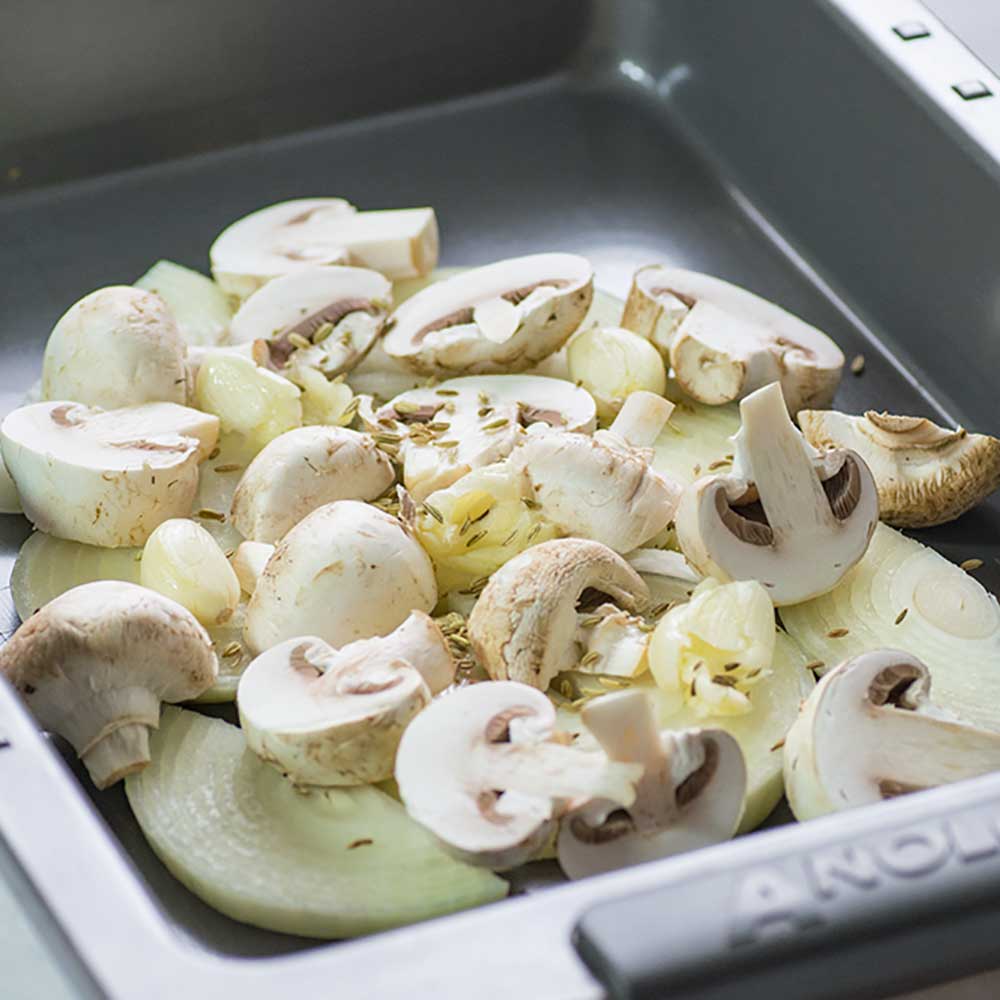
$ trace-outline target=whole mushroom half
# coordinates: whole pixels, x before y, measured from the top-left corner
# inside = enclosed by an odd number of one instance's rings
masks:
[[[340,786],[372,783],[392,777],[396,749],[404,729],[413,717],[454,680],[455,664],[443,633],[426,614],[415,611],[387,637],[360,640],[336,650],[320,639],[308,637],[290,639],[256,657],[241,677],[238,694],[241,724],[249,747],[262,758],[277,765],[296,785]]]
[[[647,337],[668,354],[674,375],[684,391],[700,402],[717,405],[741,399],[772,381],[780,382],[789,410],[828,406],[838,385],[845,360],[842,352],[827,335],[772,303],[728,282],[700,273],[652,264],[636,272],[621,325]]]
[[[775,605],[795,604],[831,590],[865,552],[878,521],[878,499],[874,480],[864,461],[855,452],[836,450],[818,458],[790,421],[780,386],[774,382],[741,401],[742,427],[733,439],[735,458],[731,474],[703,477],[685,490],[676,515],[677,536],[685,556],[701,573],[724,581],[757,579],[766,588]]]
[[[185,403],[187,391],[186,346],[172,314],[160,297],[148,291],[126,286],[114,286],[97,290],[74,304],[58,321],[49,338],[44,355],[42,374],[42,398],[48,400],[68,400],[111,409],[150,402]]]
[[[242,475],[232,500],[232,523],[247,540],[275,543],[308,514],[327,503],[348,499],[367,501],[376,499],[390,487],[394,479],[394,470],[388,457],[376,447],[369,436],[341,427],[311,426],[291,430],[274,439],[259,452]]]
[[[170,518],[188,516],[197,491],[199,475],[198,464],[214,448],[220,427],[218,417],[172,403],[152,403],[134,407],[105,411],[67,402],[47,402],[28,405],[10,413],[0,426],[0,448],[28,519],[40,530],[59,537],[105,547],[142,545],[157,526]]]
[[[434,209],[428,208],[359,212],[347,201],[337,198],[296,199],[263,208],[234,222],[217,237],[210,249],[211,268],[216,281],[228,294],[243,300],[272,279],[319,265],[351,264],[376,270],[393,280],[425,275],[434,269],[438,255],[438,231]]]
[[[809,696],[784,742],[785,788],[791,808],[800,821],[840,810],[878,802],[895,796],[1000,770],[1000,732],[978,728],[935,706],[930,699],[931,674],[921,660],[900,650],[882,649],[860,654],[829,671]]]
[[[580,878],[692,850],[729,839],[735,834],[742,814],[747,775],[742,753],[734,737],[719,729],[697,729],[659,732],[652,703],[647,693],[632,689],[592,699],[582,710],[583,721],[612,761],[641,764],[643,770],[633,803],[623,806],[611,801],[592,800],[569,813],[561,822],[557,847],[560,866],[570,878]]]
[[[568,431],[590,433],[596,424],[596,408],[590,393],[563,380],[531,375],[473,376],[449,380],[436,387],[405,392],[374,412],[363,406],[360,412],[363,422],[382,447],[402,458],[404,485],[418,501],[435,491],[447,487],[470,471],[501,460],[523,439],[524,431],[536,425]]]
[[[530,687],[512,682],[483,682],[445,694],[417,716],[404,731],[397,755],[395,773],[401,799],[411,817],[431,831],[452,853],[472,863],[503,871],[530,859],[551,836],[555,823],[570,803],[597,797],[624,806],[631,805],[642,770],[641,764],[610,761],[603,752],[566,746],[555,731],[556,711],[546,695]]]
[[[179,702],[196,698],[214,684],[219,667],[208,634],[192,615],[179,604],[153,591],[129,583],[102,581],[79,586],[54,599],[27,620],[0,650],[0,672],[18,691],[43,728],[66,738],[77,752],[98,789],[107,787],[149,763],[148,730],[158,727],[161,702]]]
[[[275,279],[248,297],[231,321],[230,340],[235,344],[262,340],[267,346],[267,361],[278,370],[303,365],[316,368],[331,378],[354,367],[367,353],[382,332],[392,301],[392,285],[381,273],[363,268],[329,266],[304,269]]]
[[[400,625],[413,610],[430,611],[438,600],[432,562],[401,521],[368,504],[344,499],[318,508],[303,519],[282,538],[261,573],[248,606],[244,635],[249,649],[256,655],[286,640],[302,636],[317,636],[336,648],[359,639],[386,635]]]
[[[593,297],[593,270],[586,258],[566,253],[549,253],[510,259],[469,270],[433,284],[412,296],[395,311],[383,342],[386,353],[419,374],[446,376],[461,373],[522,372],[561,348],[586,315]]]
[[[930,527],[951,521],[972,508],[1000,486],[1000,440],[986,435],[969,433],[960,427],[952,430],[940,427],[928,419],[868,411],[862,416],[853,416],[835,411],[803,410],[798,413],[798,422],[806,439],[819,450],[851,448],[863,458],[871,470],[877,484],[881,519],[894,526],[912,528]]]
[[[522,495],[540,506],[543,516],[565,534],[598,541],[623,554],[639,547],[661,532],[673,518],[682,493],[682,487],[653,470],[651,446],[669,419],[674,404],[652,393],[641,391],[630,394],[609,430],[599,430],[591,436],[566,433],[541,434],[525,438],[507,460],[511,471],[520,483]]]
[[[648,589],[635,570],[609,547],[589,540],[568,538],[546,542],[527,549],[495,572],[481,594],[468,621],[470,642],[480,662],[493,679],[518,681],[544,691],[558,672],[573,668],[582,652],[578,639],[579,622],[599,606],[609,604],[629,612],[643,609],[648,600]]]

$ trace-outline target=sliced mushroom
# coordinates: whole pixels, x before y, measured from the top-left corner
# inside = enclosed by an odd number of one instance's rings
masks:
[[[305,635],[319,637],[337,648],[355,640],[389,634],[414,610],[431,611],[438,597],[432,564],[423,549],[399,520],[365,503],[345,499],[317,508],[283,536],[263,571],[248,606],[245,637],[251,651],[258,654],[286,640]]]
[[[159,296],[145,290],[124,286],[113,286],[95,291],[77,302],[63,315],[50,334],[43,361],[42,380],[42,398],[46,400],[68,400],[110,409],[152,402],[184,403],[187,396],[186,347],[171,312]]]
[[[345,428],[313,426],[291,430],[272,440],[250,463],[237,486],[232,503],[232,519],[235,526],[246,539],[263,542],[276,542],[308,514],[320,506],[339,500],[374,500],[388,489],[394,479],[393,465],[366,435]]]
[[[1000,486],[1000,440],[986,435],[969,433],[960,427],[950,432],[927,419],[867,411],[864,416],[852,416],[835,411],[803,410],[798,413],[798,422],[807,440],[817,449],[852,448],[869,464],[878,489],[881,520],[898,527],[919,528],[942,524],[955,519],[975,506]]]
[[[383,329],[392,301],[392,284],[377,271],[353,267],[328,266],[303,269],[275,279],[249,297],[232,318],[230,338],[234,344],[261,341],[267,345],[269,363],[278,370],[301,365],[315,367],[331,378],[354,367],[369,351]]]
[[[567,803],[580,798],[600,797],[621,805],[631,804],[642,769],[638,764],[610,762],[603,752],[581,750],[562,744],[555,732],[556,711],[547,697],[535,689],[511,682],[485,682],[452,691],[426,708],[407,727],[400,742],[395,772],[401,798],[410,816],[434,833],[452,853],[472,863],[504,871],[531,858],[548,838]]]
[[[612,761],[641,764],[643,770],[634,801],[625,807],[610,801],[592,800],[568,814],[561,822],[557,848],[560,866],[569,877],[575,879],[657,859],[731,839],[739,825],[747,782],[746,767],[738,744],[732,736],[720,729],[658,730],[652,702],[647,694],[637,689],[602,696],[588,703],[582,710],[583,720]]]
[[[551,253],[509,259],[464,272],[434,284],[413,295],[394,312],[383,343],[387,354],[422,374],[447,376],[457,373],[521,372],[558,350],[584,319],[593,297],[593,271],[587,259],[571,254]]]
[[[360,412],[363,422],[380,444],[402,457],[404,485],[415,499],[422,500],[434,491],[448,487],[470,471],[502,460],[523,437],[523,431],[537,424],[568,431],[590,433],[596,424],[595,402],[587,392],[565,381],[537,376],[501,376],[473,376],[449,380],[436,387],[405,392],[375,412],[363,405]]]
[[[206,631],[186,609],[166,597],[130,583],[103,581],[81,585],[54,599],[27,620],[0,650],[0,672],[19,692],[43,728],[66,738],[78,753],[98,789],[107,787],[149,763],[148,734],[158,726],[161,701],[178,702],[194,699],[213,685],[219,667]]]
[[[654,471],[650,465],[653,455],[650,447],[668,420],[674,405],[663,398],[645,391],[631,394],[609,430],[598,430],[592,437],[565,433],[543,434],[526,438],[507,460],[512,474],[519,480],[523,496],[540,505],[544,517],[565,534],[598,541],[621,553],[633,550],[659,534],[673,519],[682,491],[681,486]]]
[[[470,641],[478,659],[493,679],[519,681],[544,691],[558,672],[572,668],[582,654],[576,640],[579,605],[595,607],[608,602],[627,611],[641,610],[648,600],[648,590],[639,576],[622,558],[601,543],[569,537],[536,545],[508,562],[493,574],[483,591],[468,621]]]
[[[0,426],[0,448],[29,520],[40,530],[59,537],[106,547],[141,545],[158,525],[171,517],[187,517],[198,487],[198,464],[215,445],[220,424],[216,417],[171,403],[154,403],[106,412],[70,402],[44,402],[23,407],[10,413]]]
[[[290,639],[258,656],[243,673],[237,695],[241,724],[249,747],[263,759],[273,763],[297,785],[341,786],[372,783],[392,777],[395,754],[403,731],[413,717],[454,680],[455,664],[442,632],[426,614],[415,611],[387,637],[360,640],[336,650],[322,640],[309,637]]]
[[[352,264],[376,270],[391,279],[416,277],[432,271],[438,258],[438,230],[433,208],[360,212],[341,198],[317,198],[283,202],[261,209],[231,224],[216,238],[209,252],[214,279],[230,295],[243,300],[272,279],[318,265]]]
[[[789,803],[799,821],[872,803],[903,794],[1000,770],[1000,733],[975,726],[934,705],[930,698],[931,676],[926,666],[917,658],[900,650],[880,649],[848,659],[827,673],[809,696],[786,738],[784,749],[785,782]]]
[[[647,649],[650,637],[649,629],[643,619],[623,611],[612,604],[603,604],[587,612],[577,612],[577,630],[575,638],[583,651],[576,668],[579,672],[621,677],[636,677],[647,670]]]
[[[621,325],[646,336],[667,351],[677,381],[692,398],[714,406],[742,398],[770,382],[780,381],[790,412],[829,405],[840,379],[845,359],[843,353],[827,335],[772,303],[728,282],[695,272],[655,265],[640,269],[635,276]]]
[[[742,427],[734,438],[735,459],[731,475],[703,477],[685,490],[676,515],[677,536],[685,556],[702,574],[722,580],[760,580],[775,605],[795,604],[830,590],[865,553],[878,520],[878,500],[874,480],[864,461],[854,451],[831,451],[819,459],[790,421],[779,384],[773,383],[741,401]]]

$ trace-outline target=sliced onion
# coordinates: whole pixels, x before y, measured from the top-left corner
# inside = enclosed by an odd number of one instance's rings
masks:
[[[666,396],[675,402],[676,406],[666,426],[656,441],[653,468],[683,485],[688,485],[704,475],[729,473],[733,447],[729,439],[740,427],[738,405],[709,406],[691,401],[671,382],[667,386]]]
[[[781,609],[782,622],[810,657],[830,668],[859,653],[888,646],[917,655],[931,671],[933,701],[971,722],[1000,730],[1000,604],[970,575],[937,552],[880,523],[865,556],[831,592],[802,604]]]
[[[275,931],[320,938],[351,937],[400,926],[500,899],[507,894],[507,883],[486,870],[469,866],[450,857],[429,833],[409,818],[400,804],[373,786],[303,792],[246,749],[239,728],[184,710],[165,708],[159,729],[150,738],[152,764],[126,780],[126,793],[137,819],[152,848],[175,877],[203,901],[236,920]]]

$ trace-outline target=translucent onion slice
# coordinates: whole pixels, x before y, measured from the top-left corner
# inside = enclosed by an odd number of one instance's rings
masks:
[[[937,552],[880,523],[865,556],[833,591],[802,604],[781,609],[782,622],[810,657],[830,667],[861,652],[886,647],[902,649],[919,657],[931,670],[933,702],[978,725],[1000,730],[1000,606],[977,580]]]
[[[815,679],[805,667],[808,658],[789,636],[778,632],[770,671],[752,689],[750,711],[741,715],[700,715],[688,706],[676,708],[676,699],[659,689],[648,674],[638,680],[638,685],[652,694],[659,707],[661,725],[665,728],[716,727],[728,731],[739,743],[747,764],[748,782],[743,819],[738,832],[748,832],[762,823],[779,802],[783,793],[781,742],[797,716],[800,703],[815,686]],[[617,678],[610,679],[573,672],[560,675],[553,684],[553,692],[563,691],[555,699],[558,705],[558,727],[573,732],[583,732],[579,710],[584,699],[629,686]],[[590,739],[588,733],[580,739]]]
[[[57,538],[37,531],[23,544],[13,567],[10,584],[12,598],[19,617],[24,620],[51,600],[75,586],[100,580],[118,580],[140,584],[142,550],[137,548],[106,549]],[[223,625],[208,629],[219,661],[219,672],[215,685],[199,697],[198,702],[224,702],[234,700],[240,675],[252,658],[242,645],[241,639],[246,603],[241,602],[230,620]]]
[[[679,391],[675,383],[669,382],[665,395],[675,402],[676,406],[667,425],[656,441],[653,468],[685,486],[704,475],[729,472],[732,456],[732,445],[729,439],[740,427],[738,405],[709,406],[691,401]]]
[[[166,260],[160,260],[135,282],[136,287],[157,293],[167,303],[187,344],[212,346],[225,343],[228,337],[232,312],[228,296],[214,281],[198,272]]]
[[[372,786],[303,793],[245,748],[243,736],[235,726],[188,711],[165,708],[159,730],[150,737],[152,764],[126,781],[126,794],[143,832],[166,867],[199,898],[234,919],[271,930],[319,938],[351,937],[396,927],[500,899],[507,894],[507,883],[486,870],[456,861],[388,795]]]
[[[234,551],[243,539],[239,532],[230,523],[230,513],[233,495],[246,467],[259,450],[255,442],[233,432],[220,436],[217,453],[199,465],[199,487],[191,515],[212,535],[226,553]]]

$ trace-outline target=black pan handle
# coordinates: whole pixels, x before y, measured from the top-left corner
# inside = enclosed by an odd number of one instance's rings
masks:
[[[635,895],[594,905],[577,923],[573,942],[581,958],[612,997],[704,1000],[815,1000],[882,997],[1000,966],[1000,774],[765,833],[690,856],[687,863],[667,864],[677,875]]]

